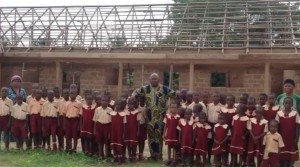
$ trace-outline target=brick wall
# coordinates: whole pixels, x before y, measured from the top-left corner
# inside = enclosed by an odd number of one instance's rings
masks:
[[[215,72],[215,68],[203,68],[195,66],[194,79],[194,90],[201,91],[232,93],[233,95],[238,96],[242,93],[246,92],[255,96],[264,91],[264,68],[248,68],[243,70],[239,69],[235,69],[238,71],[242,71],[243,76],[241,77],[243,81],[243,87],[211,87],[210,82],[211,72]],[[119,65],[115,64],[114,65],[80,65],[80,69],[81,73],[80,78],[80,85],[81,95],[87,89],[98,90],[102,92],[106,89],[110,90],[115,98],[117,94],[117,84],[113,85],[106,84],[106,79],[107,75],[111,75],[107,69],[109,69],[113,66],[117,69]],[[133,79],[134,81],[132,87],[128,87],[124,82],[123,89],[123,93],[127,93],[129,91],[139,87],[149,82],[149,76],[154,72],[158,73],[161,77],[161,81],[163,81],[163,72],[168,72],[170,67],[169,65],[144,65],[144,73],[142,78],[142,65],[130,65],[130,68],[134,70],[133,75]],[[53,88],[56,82],[55,79],[55,65],[43,65],[39,72],[39,83],[49,88]],[[9,86],[10,82],[10,77],[15,74],[22,75],[22,66],[18,65],[6,65],[2,64],[1,86]],[[174,72],[179,72],[179,88],[189,88],[189,65],[174,65]],[[300,93],[300,71],[293,71],[292,74],[287,75],[283,78],[290,77],[295,78],[297,93]],[[32,83],[23,83],[23,87],[29,92]],[[128,65],[124,64],[124,69],[126,69]]]

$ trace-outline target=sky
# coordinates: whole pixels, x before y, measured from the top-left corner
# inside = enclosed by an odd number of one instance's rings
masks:
[[[115,5],[122,5],[141,4],[166,4],[173,3],[173,1],[171,0],[0,0],[0,7],[4,7],[29,6],[76,6],[89,6]]]

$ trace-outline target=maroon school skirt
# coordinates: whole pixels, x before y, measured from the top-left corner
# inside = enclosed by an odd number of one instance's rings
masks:
[[[145,123],[140,125],[139,134],[140,132],[139,137],[139,141],[143,141],[147,140],[147,132],[148,134],[147,129],[147,124]]]

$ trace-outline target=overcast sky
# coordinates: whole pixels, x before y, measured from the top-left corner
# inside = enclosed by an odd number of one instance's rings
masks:
[[[10,6],[81,6],[94,5],[98,6],[107,5],[122,5],[141,4],[158,4],[169,3],[173,3],[173,1],[171,0],[0,0],[0,7]]]

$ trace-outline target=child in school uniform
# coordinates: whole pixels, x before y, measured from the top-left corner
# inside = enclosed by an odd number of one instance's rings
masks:
[[[42,127],[43,135],[46,139],[48,150],[51,150],[50,141],[50,135],[52,139],[52,150],[55,151],[57,150],[56,135],[57,131],[58,119],[58,114],[59,108],[58,103],[54,101],[54,91],[52,90],[48,90],[48,95],[47,99],[49,99],[43,104],[41,114],[40,114],[42,118]]]
[[[57,128],[58,130],[57,129],[58,143],[59,149],[60,151],[64,150],[64,144],[65,146],[64,142],[65,130],[64,124],[65,116],[64,107],[69,100],[69,89],[64,89],[63,92],[63,97],[62,101],[60,101],[58,102],[59,108],[58,126]]]
[[[16,104],[13,106],[11,115],[12,119],[12,133],[14,137],[16,140],[16,147],[19,151],[19,149],[23,149],[23,142],[27,140],[28,138],[28,134],[27,136],[28,130],[28,126],[29,122],[28,118],[27,105],[24,101],[23,103],[23,95],[21,94],[17,94],[16,97]]]
[[[181,161],[182,165],[188,166],[191,164],[193,151],[193,123],[194,123],[192,119],[192,110],[190,109],[185,110],[184,119],[180,119],[178,124],[179,136],[179,142],[181,146]]]
[[[115,101],[111,99],[111,95],[112,96],[110,91],[106,90],[108,91],[103,92],[105,93],[103,94],[109,98],[109,101],[108,106],[114,110],[115,105]],[[127,101],[127,98],[126,99]]]
[[[167,166],[172,164],[174,167],[176,160],[176,151],[178,144],[178,132],[177,128],[180,117],[177,112],[178,112],[178,103],[174,101],[169,105],[169,111],[166,115],[163,121],[165,125],[164,126],[164,130],[163,135],[165,143],[166,146],[167,144],[168,150],[168,159],[166,164]],[[172,153],[172,157],[171,159],[171,155]]]
[[[6,150],[9,150],[9,130],[11,126],[11,122],[10,118],[13,105],[13,101],[7,97],[8,93],[8,88],[6,87],[2,87],[1,90],[0,107],[0,137],[3,131],[4,135],[5,133],[4,137],[5,145]]]
[[[94,130],[95,140],[98,146],[98,156],[101,157],[103,159],[108,156],[104,154],[104,146],[107,154],[107,152],[109,141],[108,141],[110,130],[111,120],[111,116],[110,114],[113,110],[109,107],[108,106],[109,99],[107,96],[103,96],[101,100],[101,106],[97,107],[93,118],[94,124]]]
[[[42,119],[40,115],[42,108],[42,107],[45,102],[45,101],[42,97],[42,90],[38,89],[37,91],[36,89],[36,96],[28,105],[28,111],[30,115],[30,130],[33,137],[34,147],[35,149],[41,147],[42,135]]]
[[[128,100],[128,107],[126,110],[126,118],[127,122],[126,127],[125,139],[124,142],[126,146],[128,151],[129,161],[132,162],[136,160],[136,153],[137,149],[139,132],[140,123],[140,118],[141,116],[139,110],[136,109],[137,105],[135,99],[131,98],[129,99]]]
[[[181,107],[186,108],[191,104],[192,104],[193,100],[193,94],[190,90],[188,93],[187,91],[186,100],[185,102],[181,104]]]
[[[285,146],[281,149],[280,158],[280,159],[284,165],[285,166],[293,166],[295,161],[299,160],[298,146],[299,134],[299,115],[297,111],[292,110],[293,103],[293,99],[290,97],[286,97],[283,102],[284,102],[284,109],[278,112],[277,115],[275,119],[279,122],[279,133],[281,134]]]
[[[58,103],[64,100],[65,99],[61,96],[60,92],[60,88],[59,87],[55,87],[53,88],[54,96],[54,102],[57,102]]]
[[[26,103],[29,104],[31,100],[33,100],[35,97],[36,90],[39,89],[39,84],[38,83],[34,83],[32,84],[31,95],[28,95],[26,98]]]
[[[92,105],[93,101],[93,98],[91,94],[85,97],[85,103],[82,107],[81,114],[81,128],[80,135],[84,142],[83,143],[83,151],[85,154],[86,155],[91,156],[93,151],[92,152],[93,146],[93,140],[94,124],[93,119],[95,111],[95,107],[96,106]]]
[[[226,98],[226,104],[222,109],[221,107],[221,112],[225,114],[226,120],[226,124],[231,127],[233,117],[236,113],[236,108],[234,107],[235,101],[235,97],[232,95],[227,95]]]
[[[258,106],[264,107],[267,103],[268,97],[268,95],[264,93],[260,93],[258,98],[259,102],[257,105]]]
[[[255,116],[256,103],[256,99],[254,97],[250,96],[248,99],[247,104],[247,110],[245,114],[250,118],[256,117]]]
[[[278,128],[278,121],[274,120],[271,120],[269,123],[269,132],[264,136],[263,141],[263,147],[264,152],[263,157],[263,161],[261,167],[279,167],[279,159],[281,151],[281,150],[285,145],[283,141],[282,136],[277,132]]]
[[[218,117],[218,122],[214,127],[214,142],[212,150],[212,155],[214,155],[215,156],[213,165],[216,166],[227,165],[228,147],[228,140],[231,134],[230,128],[226,120],[226,116],[224,113],[220,113]]]
[[[211,127],[207,122],[206,124],[207,117],[206,113],[202,112],[201,112],[195,117],[198,117],[199,122],[194,123],[193,127],[194,131],[194,143],[195,141],[194,155],[196,156],[196,160],[194,163],[195,166],[200,166],[201,164],[205,167],[206,167],[206,158],[208,151],[208,138],[211,138],[212,134],[211,133]],[[202,158],[202,163],[201,160],[200,155]]]
[[[236,115],[233,117],[232,124],[232,132],[230,146],[229,152],[231,153],[232,161],[231,163],[232,167],[239,166],[243,165],[242,164],[242,155],[244,154],[245,150],[246,139],[247,131],[247,124],[249,120],[249,118],[245,115],[246,109],[247,111],[247,106],[243,104],[239,104],[237,107],[236,111]],[[238,160],[239,157],[239,162]]]
[[[115,110],[110,112],[109,114],[111,115],[110,140],[111,149],[113,150],[114,154],[114,162],[118,162],[118,164],[120,164],[124,161],[123,152],[124,140],[125,126],[127,122],[126,119],[126,112],[124,111],[126,106],[126,100],[120,99],[118,99],[115,103]]]
[[[199,121],[199,117],[196,117],[196,115],[199,115],[202,111],[203,113],[203,106],[199,104],[195,104],[197,105],[194,105],[193,110],[192,119],[194,122],[198,122]]]
[[[267,103],[264,107],[263,117],[268,121],[270,121],[276,118],[277,113],[280,109],[280,106],[275,104],[276,99],[276,95],[273,93],[272,93],[268,95],[268,99]]]
[[[70,90],[70,101],[66,102],[66,104],[62,107],[64,107],[63,110],[65,114],[65,118],[64,122],[66,141],[66,151],[70,153],[75,152],[76,152],[79,135],[80,125],[80,113],[82,109],[82,105],[77,99],[76,101],[77,91],[75,90]],[[72,146],[72,139],[73,141],[73,149]]]
[[[263,151],[262,144],[264,135],[268,132],[268,122],[267,120],[263,118],[263,114],[264,108],[260,106],[257,106],[255,112],[256,116],[255,117],[250,119],[248,123],[247,127],[249,131],[250,135],[248,142],[248,146],[247,163],[248,166],[254,166],[254,157],[258,158],[257,159],[257,166],[259,166],[260,165],[262,161]]]
[[[224,106],[220,103],[220,94],[218,93],[214,93],[213,96],[213,102],[208,104],[207,111],[207,118],[208,124],[212,127],[214,127],[218,122],[218,116],[221,112],[221,110]],[[207,159],[210,164],[211,160],[211,151],[214,141],[213,128],[211,128],[211,132],[212,136],[211,137],[208,141],[208,148]]]
[[[202,105],[202,108],[205,113],[206,111],[206,107],[204,103],[200,101],[201,97],[201,96],[200,92],[193,92],[193,101],[190,105],[189,104],[187,108],[193,110],[194,109],[194,105],[198,104]]]
[[[144,159],[143,155],[145,146],[145,142],[147,139],[147,125],[148,121],[146,113],[145,96],[140,96],[139,99],[139,104],[138,109],[141,114],[140,126],[139,130],[139,153],[138,160],[142,160]]]

